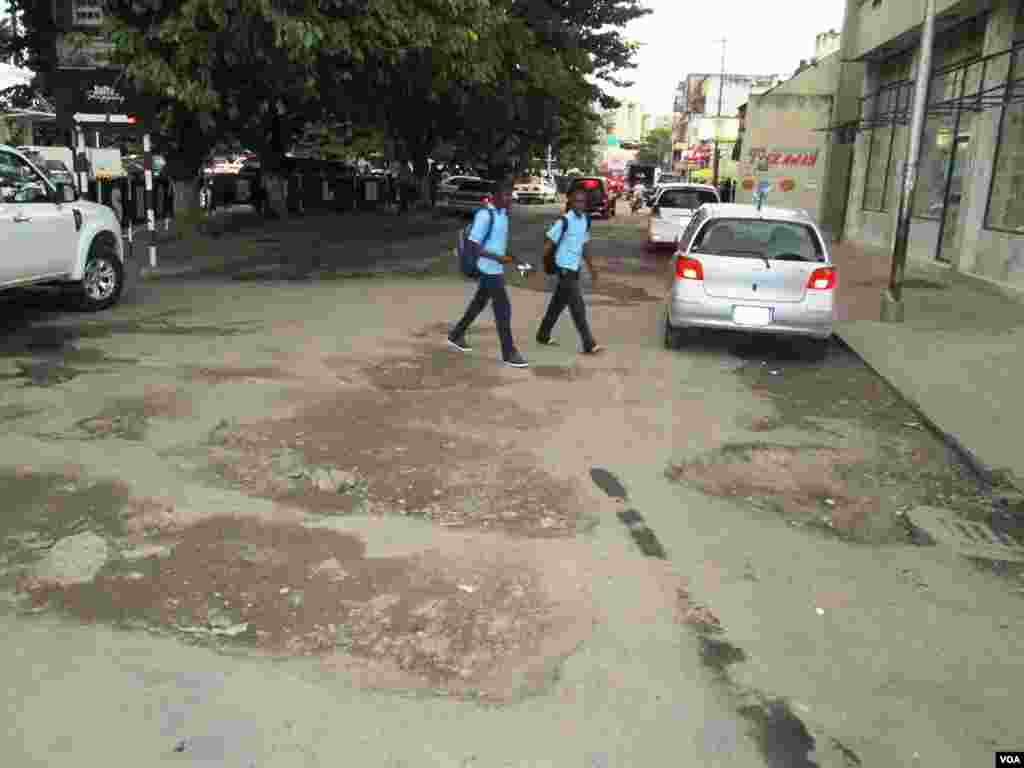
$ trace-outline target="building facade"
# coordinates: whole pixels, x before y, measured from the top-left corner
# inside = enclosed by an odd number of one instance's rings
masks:
[[[707,164],[705,147],[717,137],[722,145],[723,158],[731,158],[733,146],[737,140],[739,129],[738,109],[747,101],[752,90],[769,87],[779,81],[778,76],[710,73],[696,73],[687,75],[677,88],[674,103],[674,110],[678,117],[674,122],[673,149],[673,171],[684,172],[694,165],[693,159],[698,153],[701,158],[700,164]]]
[[[945,263],[961,271],[1024,287],[1024,91],[1024,27],[1021,0],[937,0],[936,34],[925,128],[912,211],[909,259]],[[842,47],[843,60],[863,65],[844,232],[851,241],[887,249],[893,247],[902,170],[905,162],[914,79],[919,61],[924,0],[848,0]],[[840,128],[843,121],[834,119],[834,127]]]
[[[848,164],[832,162],[831,153],[835,148],[829,134],[842,65],[840,55],[835,53],[802,68],[791,79],[761,94],[751,94],[745,107],[741,108],[743,131],[739,155],[737,202],[752,203],[755,192],[767,186],[768,204],[803,209],[813,216],[826,231],[835,232],[843,224],[825,204],[825,189],[848,186]]]
[[[617,139],[619,144],[638,144],[643,141],[649,128],[650,116],[644,112],[640,104],[634,101],[622,101],[617,109],[606,111],[605,117],[609,130],[609,135]]]

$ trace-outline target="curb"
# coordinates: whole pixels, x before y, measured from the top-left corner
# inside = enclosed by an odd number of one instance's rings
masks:
[[[933,275],[942,275],[953,281],[972,286],[981,290],[995,293],[1016,303],[1024,303],[1024,287],[1019,287],[974,273],[961,271],[953,266],[939,263],[930,263],[923,266],[925,273]]]
[[[898,393],[929,431],[951,449],[977,479],[990,492],[1004,483],[1010,483],[1016,492],[1024,494],[1024,487],[1020,487],[1007,478],[999,476],[994,470],[983,462],[955,435],[942,429],[927,413],[917,401],[909,396],[892,381],[875,367],[841,336],[841,331],[835,330],[834,337],[841,347],[848,351],[891,388]]]

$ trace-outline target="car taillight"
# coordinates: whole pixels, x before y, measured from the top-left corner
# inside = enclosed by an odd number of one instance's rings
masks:
[[[701,264],[698,260],[685,256],[681,256],[677,258],[676,267],[676,275],[677,279],[682,280],[686,279],[704,281],[703,269]]]
[[[814,270],[810,276],[807,285],[807,289],[812,290],[833,290],[837,284],[837,274],[835,268],[831,267],[825,267]]]

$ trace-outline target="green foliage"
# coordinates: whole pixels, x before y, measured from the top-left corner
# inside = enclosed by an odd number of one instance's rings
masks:
[[[672,130],[667,128],[657,128],[650,130],[637,153],[637,163],[661,165],[671,156],[672,146]]]

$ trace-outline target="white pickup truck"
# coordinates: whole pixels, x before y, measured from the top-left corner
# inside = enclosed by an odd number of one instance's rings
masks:
[[[114,213],[110,208],[80,199],[73,185],[55,182],[15,149],[0,144],[0,291],[32,285],[52,284],[71,286],[80,308],[91,311],[101,310],[116,304],[123,292],[125,272],[124,263],[125,255],[120,226]]]

